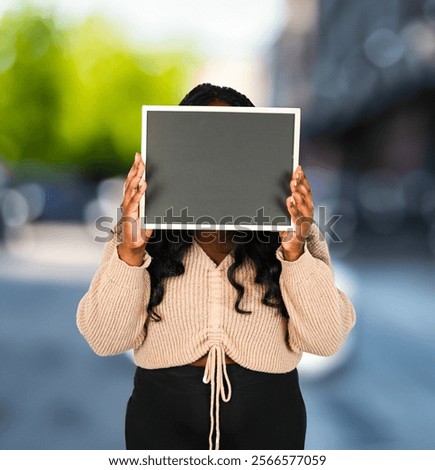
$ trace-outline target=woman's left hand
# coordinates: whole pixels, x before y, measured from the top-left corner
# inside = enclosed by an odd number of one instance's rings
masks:
[[[291,195],[286,200],[286,205],[292,220],[296,226],[296,231],[283,231],[279,232],[281,239],[284,257],[288,261],[296,261],[302,255],[306,238],[308,237],[310,228],[313,221],[313,217],[314,207],[312,199],[312,195],[310,185],[301,167],[299,165],[294,172],[290,184]]]

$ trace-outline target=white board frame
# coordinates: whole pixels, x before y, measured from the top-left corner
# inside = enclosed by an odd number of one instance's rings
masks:
[[[285,107],[250,107],[228,106],[191,106],[169,105],[142,105],[142,112],[141,143],[141,155],[145,166],[147,161],[147,111],[205,112],[207,113],[212,112],[258,113],[287,114],[294,114],[293,168],[293,173],[299,165],[301,114],[301,108]],[[290,231],[295,230],[295,225],[292,219],[290,226],[281,225],[278,227],[275,225],[232,224],[226,224],[222,225],[216,224],[181,224],[177,223],[167,224],[144,223],[144,216],[146,208],[146,191],[140,202],[140,216],[142,228],[157,229],[194,230],[243,230],[266,231]],[[146,169],[143,178],[146,181]]]

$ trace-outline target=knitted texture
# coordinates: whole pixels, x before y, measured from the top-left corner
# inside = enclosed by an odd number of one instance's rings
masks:
[[[118,257],[116,236],[106,244],[101,264],[78,307],[77,326],[97,355],[114,355],[134,348],[135,363],[140,367],[152,369],[184,365],[195,361],[203,356],[214,346],[220,346],[234,361],[247,368],[261,372],[278,373],[288,372],[296,367],[304,351],[318,355],[332,355],[340,349],[355,321],[355,311],[350,301],[335,285],[327,244],[316,225],[312,224],[309,236],[299,259],[293,262],[286,261],[280,247],[275,254],[282,264],[280,279],[281,293],[290,318],[284,318],[277,309],[261,303],[265,288],[254,282],[255,270],[253,262],[247,262],[236,272],[236,280],[246,287],[240,308],[253,312],[249,314],[236,313],[235,306],[237,292],[227,279],[227,270],[234,260],[231,252],[217,267],[195,240],[184,257],[185,274],[165,280],[165,292],[162,302],[154,309],[161,317],[161,321],[149,321],[147,335],[144,330],[150,291],[150,278],[147,268],[153,259],[145,252],[143,265],[139,267],[129,266]]]

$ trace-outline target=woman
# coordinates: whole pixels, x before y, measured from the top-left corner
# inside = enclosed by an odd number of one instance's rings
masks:
[[[355,321],[355,312],[349,300],[335,285],[326,243],[313,220],[313,203],[309,183],[300,165],[292,176],[286,206],[296,226],[296,232],[247,233],[198,231],[193,232],[140,230],[139,203],[148,186],[143,182],[144,166],[140,154],[136,154],[134,163],[125,181],[125,194],[121,206],[123,217],[116,227],[116,236],[105,247],[102,263],[78,308],[77,321],[79,329],[95,352],[100,355],[111,355],[134,349],[136,368],[133,391],[127,406],[125,434],[127,449],[205,449],[208,440],[209,449],[303,449],[306,430],[306,412],[298,381],[297,366],[304,351],[319,355],[332,355],[340,348]],[[231,88],[203,84],[192,90],[180,104],[190,105],[254,106],[249,99]]]

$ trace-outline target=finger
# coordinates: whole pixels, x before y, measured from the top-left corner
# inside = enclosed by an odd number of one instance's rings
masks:
[[[147,184],[144,180],[139,180],[139,182],[133,190],[133,183],[131,183],[129,187],[132,190],[127,190],[124,195],[124,199],[122,201],[120,205],[121,211],[124,214],[131,214],[133,208],[138,202],[146,190],[147,188]]]
[[[153,233],[153,229],[141,229],[140,236],[142,240],[146,243],[148,243]]]
[[[292,197],[294,198],[295,203],[294,208],[290,206],[289,209],[290,212],[293,216],[296,224],[301,224],[307,221],[312,222],[313,220],[313,214],[314,212],[312,203],[310,202],[307,203],[302,201],[303,196],[298,193],[294,193]]]
[[[294,235],[294,231],[280,231],[279,234],[280,239],[281,243],[290,242],[292,239]]]
[[[310,194],[304,194],[300,191],[295,191],[291,194],[294,198],[295,204],[298,206],[305,206],[309,207],[313,205],[312,199]]]
[[[131,197],[133,197],[136,193],[143,185],[145,182],[142,177],[143,176],[138,176],[134,178],[133,178],[130,183],[128,189],[127,187],[126,193],[130,193]]]
[[[295,202],[295,206],[297,211],[298,217],[312,218],[313,217],[314,207],[311,199],[305,199],[303,195],[301,193],[295,192],[293,196]]]
[[[136,153],[134,164],[132,166],[126,178],[126,180],[124,184],[124,192],[125,192],[131,183],[131,180],[137,176],[139,171],[141,171],[141,168],[144,164],[141,157],[139,153]]]
[[[305,178],[302,176],[303,174],[299,167],[298,167],[293,174],[292,178],[290,182],[290,191],[292,192],[296,190],[298,190],[299,186],[305,181]]]
[[[147,188],[147,184],[145,181],[135,192],[131,197],[126,205],[124,206],[123,211],[124,216],[133,216],[138,214],[139,212],[139,203]]]
[[[135,158],[135,160],[128,174],[124,183],[123,191],[124,197],[124,199],[127,193],[127,202],[125,199],[121,205],[123,204],[127,204],[132,194],[128,194],[129,192],[129,188],[131,185],[131,181],[136,175],[139,167],[142,160],[139,153],[136,153]]]
[[[291,191],[292,191],[294,186],[296,186],[297,182],[297,174],[299,170],[299,166],[292,172],[289,184],[290,190]]]
[[[313,217],[313,209],[311,205],[303,205],[298,208],[300,215],[304,217],[311,218]]]
[[[294,191],[298,191],[305,195],[311,195],[311,189],[309,184],[306,178],[303,178],[303,179],[299,181],[297,185],[295,186]]]
[[[142,160],[140,153],[137,152],[135,155],[133,164],[130,169],[128,174],[127,175],[127,179],[128,179],[134,175],[136,174],[138,166]]]
[[[134,177],[130,178],[129,182],[125,190],[125,194],[130,193],[134,194],[140,185],[141,186],[143,181],[144,181],[143,177],[145,169],[145,165],[141,161],[138,167],[136,175]]]
[[[150,240],[148,239],[152,236],[153,230],[154,229],[142,229],[142,238],[145,240]]]
[[[134,162],[129,171],[126,178],[128,180],[130,179],[136,174],[139,163],[140,163],[136,156]]]
[[[139,204],[140,201],[147,188],[147,183],[144,181],[138,188],[134,195],[132,196],[130,204]]]
[[[307,216],[312,215],[314,211],[314,204],[312,198],[312,194],[303,190],[301,185],[300,189],[298,184],[298,190],[293,193],[295,196],[297,201],[300,196],[302,196],[302,202],[298,207],[303,214]]]
[[[304,196],[300,192],[296,191],[292,193],[292,194],[296,207],[299,208],[304,205],[305,205],[306,202]]]
[[[131,180],[138,177],[143,176],[145,170],[145,166],[144,162],[140,159],[136,168],[136,173],[132,175]]]
[[[298,173],[297,178],[300,181],[304,180],[308,181],[308,179],[305,173],[302,169],[303,168],[300,168],[297,173]]]
[[[132,192],[125,189],[123,199],[120,205],[121,210],[123,214],[125,214],[130,203],[133,194]]]
[[[307,179],[305,174],[300,165],[299,165],[293,173],[292,176],[292,181],[296,183],[296,184],[293,185],[295,186],[299,184],[304,183],[304,184],[308,183],[308,187],[310,188],[310,186]]]
[[[297,187],[298,181],[295,174],[294,174],[291,179],[289,183],[289,188],[291,193],[296,190]]]
[[[302,169],[300,165],[298,165],[298,166],[294,171],[292,175],[292,179],[293,178],[297,179],[297,175],[302,171]]]
[[[137,174],[140,174],[138,173],[143,172],[144,167],[145,169],[145,164],[140,155],[141,154],[137,154],[139,155],[138,159],[137,170]]]
[[[289,213],[292,219],[295,223],[299,216],[298,208],[296,206],[294,200],[292,196],[289,196],[286,201],[286,205]]]
[[[132,198],[136,193],[138,189],[143,186],[143,176],[145,169],[145,164],[140,160],[137,167],[137,176],[133,177],[127,178],[125,185],[124,196],[123,200],[120,206],[123,214],[127,213],[131,213],[131,209],[130,204]],[[146,190],[146,186],[142,189]]]

